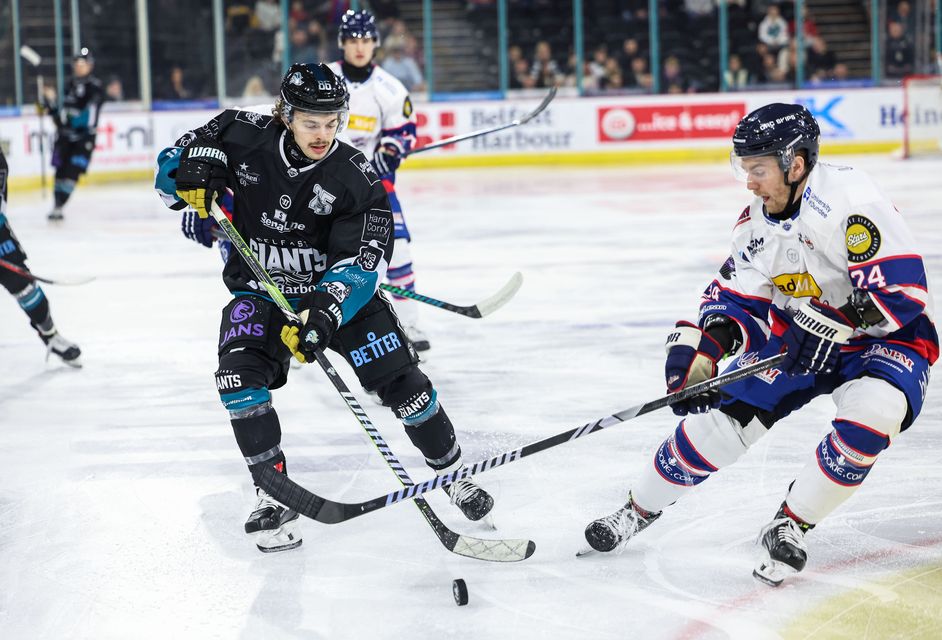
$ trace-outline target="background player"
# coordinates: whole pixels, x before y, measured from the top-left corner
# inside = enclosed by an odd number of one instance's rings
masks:
[[[57,130],[52,157],[52,165],[56,169],[54,187],[54,207],[47,218],[52,221],[63,220],[62,208],[71,196],[81,175],[87,172],[95,146],[98,120],[105,94],[100,81],[91,74],[94,68],[94,59],[88,48],[83,48],[72,58],[73,76],[67,87],[65,96],[61,103],[57,103],[54,89],[47,88],[44,98],[44,108],[53,117]]]
[[[375,50],[380,44],[380,35],[373,15],[366,10],[345,12],[339,29],[338,43],[343,51],[343,60],[329,64],[331,69],[345,79],[350,91],[350,118],[344,139],[370,158],[388,194],[395,222],[395,249],[390,260],[387,278],[391,285],[414,291],[415,282],[410,245],[411,238],[395,188],[395,174],[404,155],[410,151],[415,140],[416,126],[412,103],[407,90],[399,80],[372,62]],[[418,307],[415,301],[394,296],[397,313],[416,349],[421,352],[430,348],[429,341],[418,325]]]
[[[818,163],[819,125],[803,106],[773,103],[748,114],[734,130],[732,160],[735,173],[756,197],[735,222],[731,255],[703,296],[698,324],[680,321],[667,340],[666,380],[670,392],[716,375],[718,359],[743,349],[729,370],[784,352],[786,358],[780,367],[724,388],[722,397],[699,397],[673,407],[684,418],[643,469],[622,510],[588,524],[584,536],[596,551],[614,551],[661,516],[661,512],[719,469],[734,462],[775,423],[821,394],[831,394],[837,410],[831,427],[789,489],[774,519],[759,533],[764,555],[753,576],[771,585],[778,585],[789,573],[802,570],[808,557],[804,535],[858,490],[882,450],[919,415],[928,385],[929,367],[938,358],[939,348],[923,261],[899,212],[866,175],[852,168]]]
[[[48,301],[41,287],[33,280],[0,265],[0,284],[9,291],[29,318],[31,324],[47,347],[47,355],[55,355],[66,364],[76,368],[81,367],[80,350],[77,345],[65,339],[58,331],[52,318]],[[9,225],[7,214],[8,165],[2,149],[0,149],[0,259],[24,270],[28,270],[26,266],[27,255]]]
[[[211,199],[231,188],[234,207],[226,213],[306,323],[302,327],[287,324],[277,307],[259,288],[240,254],[230,255],[222,275],[234,298],[223,310],[219,341],[216,383],[247,466],[269,465],[284,474],[286,459],[281,447],[281,427],[269,391],[285,384],[292,354],[301,362],[311,362],[316,351],[329,347],[345,356],[364,388],[375,392],[403,423],[407,435],[433,469],[444,474],[461,467],[461,453],[452,424],[438,400],[435,388],[417,365],[418,359],[387,300],[377,292],[393,247],[393,222],[385,189],[366,156],[335,138],[348,118],[348,93],[343,81],[325,65],[294,64],[285,75],[272,117],[249,111],[227,110],[196,130],[187,133],[158,157],[157,190],[168,205],[177,210],[190,206],[206,220]],[[244,526],[262,551],[282,551],[302,544],[295,511],[287,510],[257,488],[257,504]],[[459,481],[447,488],[452,500],[470,520],[479,520],[491,510],[493,499],[471,481]]]

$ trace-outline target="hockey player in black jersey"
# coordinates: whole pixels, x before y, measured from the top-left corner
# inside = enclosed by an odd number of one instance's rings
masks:
[[[229,257],[222,275],[234,298],[223,310],[218,346],[219,364],[215,379],[223,405],[228,409],[236,440],[250,470],[261,464],[286,472],[279,419],[273,407],[271,391],[285,384],[291,356],[310,363],[316,351],[329,347],[345,357],[365,389],[375,392],[403,423],[408,436],[434,470],[444,474],[461,467],[461,452],[452,426],[430,381],[417,366],[418,358],[388,301],[378,293],[393,247],[393,220],[386,191],[368,158],[335,138],[349,114],[347,85],[325,65],[293,64],[285,76],[272,116],[228,109],[159,154],[156,188],[171,209],[193,208],[206,221],[212,199],[221,194],[222,208],[304,321],[303,326],[289,324],[236,252]],[[263,552],[288,550],[301,544],[297,513],[282,506],[258,488],[258,503],[244,526]],[[447,488],[452,500],[470,520],[483,518],[494,504],[491,496],[467,479]]]
[[[80,350],[77,345],[67,340],[58,332],[51,315],[49,304],[41,287],[32,279],[22,272],[28,272],[25,263],[28,257],[9,225],[6,215],[7,211],[8,164],[1,148],[0,150],[0,259],[10,266],[0,265],[0,284],[9,291],[29,318],[31,324],[47,347],[47,357],[53,355],[72,367],[81,367]]]
[[[98,121],[102,104],[105,99],[105,93],[99,79],[92,75],[95,59],[86,47],[73,57],[73,75],[61,104],[55,101],[55,93],[50,89],[43,98],[43,107],[53,118],[57,130],[52,157],[52,165],[56,169],[54,187],[54,207],[47,217],[51,221],[63,220],[62,208],[71,196],[81,175],[87,171],[95,148]]]

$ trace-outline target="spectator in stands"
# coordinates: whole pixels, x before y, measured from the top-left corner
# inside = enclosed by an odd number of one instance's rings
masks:
[[[772,53],[776,53],[788,44],[789,40],[788,24],[781,15],[780,7],[774,4],[769,6],[765,16],[758,26],[758,36],[759,40],[767,45]]]
[[[832,72],[832,77],[831,79],[837,82],[845,82],[850,80],[849,67],[844,63],[839,62],[834,65]]]
[[[732,90],[744,89],[751,84],[751,80],[749,72],[743,65],[740,56],[736,54],[731,54],[728,60],[727,69],[724,73],[724,77],[727,89]]]
[[[822,37],[816,37],[811,41],[811,45],[807,50],[805,60],[807,75],[813,79],[823,80],[831,77],[833,68],[836,63],[836,58],[834,53],[828,49],[826,42]]]
[[[688,21],[688,25],[695,27],[713,15],[714,9],[714,0],[684,0],[684,8]]]
[[[584,81],[584,87],[587,89],[604,89],[605,79],[608,72],[606,66],[609,60],[607,45],[603,43],[596,46],[592,53],[592,57],[586,65],[586,71]]]
[[[405,55],[405,42],[399,38],[394,38],[389,40],[385,47],[386,57],[380,66],[400,81],[410,93],[425,90],[424,77],[416,61],[411,57]]]
[[[661,81],[661,88],[662,92],[674,94],[692,92],[689,81],[683,74],[680,61],[677,56],[671,55],[665,59],[663,66]]]
[[[619,9],[623,21],[628,23],[637,21],[642,22],[647,20],[648,16],[649,0],[618,0]]]
[[[914,63],[914,51],[913,44],[904,30],[904,26],[898,22],[889,22],[888,27],[888,36],[886,40],[886,77],[891,78],[900,78],[913,73]]]
[[[653,78],[651,74],[648,70],[648,60],[640,56],[633,59],[631,63],[630,75],[625,78],[624,86],[629,87],[643,89],[649,92],[653,87]]]
[[[529,89],[535,87],[536,83],[535,79],[530,75],[530,64],[526,59],[521,57],[514,61],[511,73],[509,85],[511,89]]]
[[[783,82],[791,82],[795,77],[798,61],[798,49],[796,40],[791,40],[787,47],[781,49],[778,53],[776,58],[777,64],[782,73]]]
[[[785,82],[787,78],[785,72],[779,67],[776,56],[769,51],[762,56],[761,63],[761,82],[768,84],[780,84]]]
[[[915,20],[910,3],[906,0],[900,0],[890,18],[890,21],[900,23],[903,27],[903,32],[910,36],[915,33]]]
[[[530,74],[534,81],[534,86],[540,88],[552,87],[561,84],[562,79],[562,75],[555,60],[553,59],[550,44],[544,40],[540,40],[535,47],[534,59],[531,69]]]
[[[267,97],[271,95],[265,87],[263,80],[260,75],[252,75],[247,80],[241,95],[245,98]]]
[[[108,100],[113,101],[124,101],[124,97],[123,84],[120,78],[116,75],[111,75],[108,79],[104,89]]]
[[[605,73],[600,82],[600,89],[607,90],[621,89],[624,85],[623,75],[618,61],[614,58],[608,58],[605,63]]]
[[[803,35],[807,47],[820,36],[817,25],[814,21],[810,11],[807,8],[807,2],[803,14],[803,22],[804,26]],[[789,32],[793,35],[797,34],[797,30],[795,28],[795,21],[793,20],[789,22]]]
[[[311,16],[305,8],[305,3],[301,0],[293,0],[290,6],[289,18],[294,21],[296,25],[305,24],[311,19]]]
[[[619,59],[622,69],[623,75],[627,78],[631,73],[631,68],[633,59],[642,55],[639,43],[636,38],[630,37],[623,40],[621,51],[619,55]],[[630,82],[625,83],[630,85]]]
[[[257,28],[264,32],[271,33],[280,28],[281,24],[281,9],[278,0],[258,0],[255,5],[255,21]]]
[[[320,58],[317,48],[311,44],[307,29],[303,27],[299,26],[292,30],[290,37],[291,47],[290,55],[292,60],[299,63],[316,63]],[[313,25],[317,23],[312,21]]]
[[[170,69],[168,82],[158,94],[161,100],[190,100],[196,98],[196,92],[193,87],[193,83],[185,77],[185,73],[183,67],[178,64],[173,64]]]

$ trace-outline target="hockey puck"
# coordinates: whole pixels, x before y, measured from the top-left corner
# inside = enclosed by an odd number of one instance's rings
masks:
[[[454,600],[458,606],[465,606],[468,602],[468,593],[466,584],[463,579],[455,579],[452,585]]]

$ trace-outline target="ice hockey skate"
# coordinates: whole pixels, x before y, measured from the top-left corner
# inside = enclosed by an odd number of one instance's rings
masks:
[[[610,515],[592,522],[585,528],[585,537],[592,550],[603,552],[622,551],[629,540],[635,535],[646,528],[660,516],[661,512],[651,513],[644,512],[635,506],[630,493],[628,501],[621,509]],[[582,555],[591,551],[587,549],[576,555]]]
[[[46,218],[51,222],[61,222],[64,218],[63,213],[61,207],[54,207],[50,212]]]
[[[47,362],[50,356],[55,356],[64,363],[69,366],[76,368],[82,368],[81,355],[81,351],[77,344],[71,342],[63,337],[55,329],[51,334],[47,335],[40,332],[40,336],[47,347]]]
[[[254,537],[258,549],[265,553],[284,551],[299,547],[302,543],[299,524],[299,514],[293,510],[285,508],[260,488],[256,488],[257,501],[254,509],[246,521],[244,527],[246,533]]]
[[[426,335],[415,323],[411,324],[404,324],[403,328],[416,351],[421,352],[428,351],[430,348],[430,342]]]
[[[783,506],[772,521],[763,528],[757,541],[763,548],[763,556],[754,568],[753,575],[756,579],[771,586],[779,586],[786,577],[803,569],[807,560],[807,548],[803,536],[814,526],[798,522],[786,514]]]
[[[451,499],[451,503],[457,506],[470,521],[479,521],[490,513],[494,503],[493,498],[484,490],[469,479],[461,479],[443,488]]]

